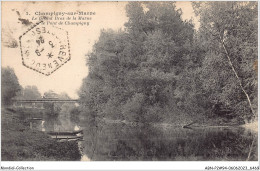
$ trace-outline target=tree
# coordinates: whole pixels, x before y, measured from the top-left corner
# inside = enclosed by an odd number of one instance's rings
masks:
[[[234,112],[239,116],[253,118],[257,116],[257,74],[254,69],[254,65],[257,60],[257,2],[208,2],[198,3],[194,2],[193,5],[196,12],[200,17],[200,22],[201,26],[200,31],[201,42],[205,45],[205,49],[207,52],[203,64],[202,78],[204,81],[204,87],[209,96],[210,101],[215,105],[217,104],[223,108],[229,109]]]
[[[177,88],[176,83],[180,78],[187,61],[191,59],[190,55],[193,44],[193,39],[194,29],[191,21],[184,21],[181,19],[182,11],[176,9],[175,4],[171,2],[130,2],[126,7],[127,15],[129,19],[127,23],[125,23],[126,31],[121,31],[103,30],[98,41],[94,46],[93,52],[88,55],[89,74],[84,81],[79,93],[80,99],[83,107],[84,113],[88,113],[87,117],[93,116],[92,120],[96,121],[103,118],[118,119],[144,123],[155,122],[159,122],[163,120],[170,120],[166,117],[173,117],[173,115],[181,115],[181,112],[176,112],[178,108],[176,104],[179,100],[172,92]],[[156,113],[152,112],[154,108]]]
[[[23,99],[38,99],[42,98],[42,97],[37,87],[35,86],[27,86],[21,91],[23,91],[22,96],[23,94]]]
[[[46,92],[45,92],[43,96],[43,98],[58,98],[58,94],[53,91],[54,90],[50,90]]]
[[[1,74],[1,94],[2,105],[10,105],[12,102],[12,98],[16,96],[17,92],[19,92],[21,89],[21,87],[18,81],[18,79],[13,69],[9,67],[2,67]]]

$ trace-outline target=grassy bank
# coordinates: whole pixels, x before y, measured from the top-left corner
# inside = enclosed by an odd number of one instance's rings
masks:
[[[81,156],[76,142],[58,142],[54,140],[44,133],[36,130],[31,130],[29,127],[29,121],[22,119],[21,113],[4,109],[2,109],[2,113],[1,117],[2,121],[1,128],[1,140],[2,138],[1,145],[2,146],[1,153],[2,161],[71,161],[80,160]]]

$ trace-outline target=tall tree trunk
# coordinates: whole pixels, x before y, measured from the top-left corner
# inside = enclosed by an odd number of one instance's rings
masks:
[[[225,45],[223,38],[222,39],[219,33],[219,38],[221,43],[224,50],[230,66],[235,75],[235,76],[238,80],[240,86],[244,94],[246,95],[248,103],[249,103],[249,107],[254,117],[256,117],[256,113],[254,112],[250,98],[248,94],[245,90],[242,84],[242,82],[236,71],[232,62],[229,54]]]

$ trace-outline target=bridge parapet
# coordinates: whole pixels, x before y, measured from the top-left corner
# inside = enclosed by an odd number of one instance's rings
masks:
[[[53,103],[51,104],[58,103],[76,103],[76,104],[80,101],[77,99],[66,99],[50,98],[44,98],[40,99],[13,99],[13,106],[16,107],[34,108],[38,108],[36,104],[38,104],[42,107],[39,108],[43,108],[43,104],[46,103]],[[32,104],[30,105],[27,104]]]
[[[27,100],[21,99],[23,100],[19,99],[15,99],[13,100],[14,102],[27,103],[51,103],[49,102],[58,103],[76,103],[80,100],[76,99],[48,99],[44,98],[42,99],[25,99]]]

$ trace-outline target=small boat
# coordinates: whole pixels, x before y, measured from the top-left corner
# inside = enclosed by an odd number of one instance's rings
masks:
[[[50,135],[56,135],[54,136],[59,135],[75,135],[81,133],[83,134],[83,130],[79,130],[77,131],[68,131],[64,132],[66,131],[62,132],[57,132],[53,131],[47,132],[46,133]]]
[[[59,139],[58,142],[62,142],[73,141],[84,141],[83,137],[82,139]]]
[[[82,134],[81,136],[73,136],[59,135],[51,135],[51,138],[61,140],[62,139],[66,140],[77,139],[83,139],[83,138]]]

